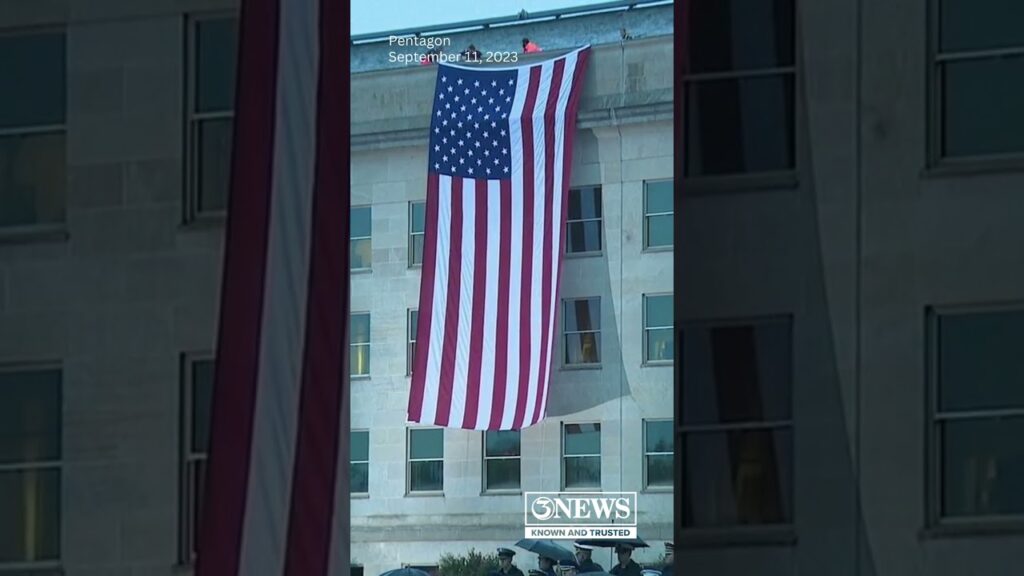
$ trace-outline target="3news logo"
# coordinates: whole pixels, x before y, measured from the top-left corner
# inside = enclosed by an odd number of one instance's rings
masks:
[[[524,497],[524,513],[525,537],[535,539],[613,539],[637,537],[637,492],[525,492]]]

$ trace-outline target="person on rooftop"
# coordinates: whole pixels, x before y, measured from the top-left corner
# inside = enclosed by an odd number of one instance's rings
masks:
[[[541,52],[543,50],[537,44],[524,37],[522,40],[522,44],[524,52],[527,53]]]

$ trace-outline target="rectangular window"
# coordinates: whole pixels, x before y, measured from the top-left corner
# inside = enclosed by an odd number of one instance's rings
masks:
[[[648,364],[671,363],[674,357],[674,338],[673,295],[645,295],[643,299],[644,303],[644,312],[643,316],[644,328],[644,362]]]
[[[687,497],[684,526],[694,528],[717,528],[756,524],[767,525],[790,525],[793,519],[792,348],[790,319],[767,320],[703,323],[685,326],[682,347],[682,417],[685,493]]]
[[[691,30],[684,81],[685,113],[686,177],[695,177],[787,172],[795,169],[795,23],[794,0],[721,0],[710,2],[695,2],[691,7],[693,21],[702,23]]]
[[[369,468],[369,431],[365,430],[354,430],[351,432],[350,469],[350,490],[352,494],[368,494]]]
[[[410,202],[409,221],[409,265],[412,267],[422,265],[425,231],[425,212],[426,206],[425,202],[420,201],[418,202]]]
[[[521,485],[521,436],[519,431],[485,431],[484,436],[484,491],[519,490]]]
[[[408,314],[407,335],[407,374],[411,376],[413,372],[413,368],[415,364],[416,343],[418,324],[418,310],[409,310]]]
[[[939,158],[998,157],[1024,154],[1024,105],[1024,27],[1020,25],[1024,17],[1024,3],[1004,0],[934,0],[937,4],[937,25],[933,32],[933,49],[935,56],[933,75],[933,148]]]
[[[651,249],[672,248],[674,241],[674,224],[673,219],[674,201],[673,180],[654,182],[646,182],[644,193],[644,249]]]
[[[372,266],[371,219],[371,206],[362,206],[360,207],[352,207],[350,212],[351,270],[369,270]]]
[[[370,330],[370,313],[353,313],[350,320],[350,376],[368,376],[370,372],[370,353],[371,349]]]
[[[0,371],[0,569],[6,564],[25,564],[53,562],[61,558],[62,374],[60,369],[2,367]]]
[[[181,562],[188,564],[194,561],[198,538],[197,529],[201,522],[212,416],[212,405],[215,365],[214,359],[207,355],[185,356],[183,363],[183,392],[182,427],[183,433],[182,456],[183,460],[181,486],[182,497],[180,515],[181,533]]]
[[[671,489],[674,485],[674,461],[673,420],[648,420],[644,422],[644,484],[646,489]]]
[[[191,221],[206,215],[222,214],[226,211],[230,177],[235,99],[235,81],[238,34],[238,20],[231,15],[197,17],[190,20],[189,33],[190,67],[188,97],[189,187],[186,220]]]
[[[420,429],[409,429],[408,444],[408,489],[409,493],[422,492],[443,492],[444,428],[422,428]]]
[[[352,565],[350,568],[350,576],[364,576],[364,567],[357,565]]]
[[[0,229],[62,225],[65,220],[66,195],[66,40],[64,31],[0,34],[0,160]]]
[[[1020,343],[1024,341],[1024,310],[990,310],[931,313],[930,318],[932,401],[933,474],[938,518],[958,520],[1024,516],[1024,450],[1024,385],[1024,357],[1020,352]]]
[[[572,189],[569,191],[567,221],[566,254],[593,254],[600,253],[602,249],[602,201],[601,186]]]
[[[600,364],[600,297],[595,297],[575,299],[567,299],[563,301],[563,320],[564,364],[570,366],[595,365]]]
[[[574,424],[564,423],[562,436],[563,488],[568,489],[601,488],[601,427],[600,423],[584,424]]]

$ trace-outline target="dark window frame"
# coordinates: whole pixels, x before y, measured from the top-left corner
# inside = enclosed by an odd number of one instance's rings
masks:
[[[444,496],[445,477],[444,470],[444,446],[446,439],[445,428],[441,428],[433,426],[418,426],[407,428],[406,437],[405,463],[406,475],[406,496]],[[441,483],[441,490],[414,490],[412,484],[412,462],[437,462],[442,462]],[[412,437],[415,432],[426,430],[440,430],[442,439],[442,450],[440,458],[419,458],[413,459],[411,453]]]
[[[351,331],[349,337],[350,379],[367,379],[371,376],[372,353],[372,319],[370,311],[352,311],[350,314],[350,321],[356,317],[365,316],[367,319],[367,331],[368,333],[366,342],[353,342]],[[366,372],[355,373],[355,363],[350,360],[356,357],[357,351],[365,348],[367,360],[366,365]]]
[[[646,253],[649,252],[666,252],[674,250],[674,242],[664,245],[651,246],[649,243],[650,218],[654,217],[674,215],[676,202],[675,194],[673,189],[673,210],[669,212],[649,212],[648,199],[648,184],[672,183],[675,179],[671,178],[646,180],[643,183],[643,226],[642,251]]]
[[[1003,514],[946,516],[943,512],[943,469],[944,459],[941,427],[944,422],[1024,417],[1024,408],[951,410],[942,411],[939,404],[941,389],[940,373],[939,324],[943,317],[984,313],[1013,312],[1024,312],[1024,302],[995,304],[929,306],[925,310],[926,332],[926,419],[927,423],[925,457],[927,464],[927,477],[925,484],[927,497],[926,516],[926,531],[933,533],[985,533],[996,532],[1024,533],[1024,514]]]
[[[415,262],[414,238],[418,236],[423,238],[425,247],[425,225],[426,215],[425,217],[426,204],[426,200],[414,200],[409,202],[408,215],[408,268],[422,268],[423,262],[423,254],[421,253],[419,262]],[[414,206],[422,203],[424,207],[424,229],[418,232],[413,230],[413,218]]]
[[[945,124],[943,120],[943,109],[945,104],[943,84],[944,76],[943,69],[947,63],[971,61],[991,61],[1009,57],[1024,58],[1024,44],[1011,48],[964,50],[944,52],[941,46],[941,0],[929,0],[927,4],[928,20],[928,39],[927,52],[928,64],[926,68],[927,90],[926,116],[927,142],[925,173],[940,175],[946,173],[1016,171],[1024,170],[1024,148],[1016,152],[957,156],[945,156]]]
[[[649,358],[649,333],[654,330],[667,330],[673,335],[673,344],[672,349],[674,354],[676,348],[674,340],[675,336],[674,317],[669,318],[670,324],[666,325],[651,326],[647,325],[649,320],[647,306],[648,299],[652,297],[673,297],[673,292],[642,293],[642,344],[643,348],[642,353],[642,366],[673,366],[675,363],[675,358],[668,360],[653,360]],[[674,300],[673,302],[673,313],[674,311]]]
[[[598,198],[598,205],[601,215],[596,218],[590,218],[570,219],[568,212],[568,201],[567,203],[565,238],[565,244],[562,250],[564,257],[571,258],[579,258],[600,257],[604,255],[604,251],[606,239],[604,235],[604,218],[605,214],[604,207],[604,187],[601,183],[591,185],[583,185],[571,186],[566,193],[570,195],[574,192],[579,192],[586,189],[596,189]],[[569,230],[571,225],[577,223],[586,223],[589,222],[599,222],[599,231],[600,245],[598,249],[579,252],[570,252],[570,237]]]
[[[713,72],[693,73],[686,69],[681,77],[682,94],[677,94],[676,98],[682,98],[681,111],[685,122],[690,91],[693,85],[724,80],[737,80],[776,76],[791,76],[793,85],[793,146],[794,150],[793,167],[783,170],[706,175],[691,175],[685,160],[682,166],[682,177],[684,194],[695,196],[736,192],[785,190],[798,188],[803,162],[800,154],[804,122],[803,117],[803,91],[799,89],[803,82],[803,72],[800,65],[803,43],[800,22],[801,1],[794,0],[794,22],[793,26],[794,62],[792,66],[783,66]],[[681,137],[685,142],[687,138],[685,130]],[[687,52],[693,53],[688,45]]]
[[[202,123],[229,120],[233,123],[235,115],[234,105],[231,109],[211,112],[197,112],[199,82],[198,77],[198,29],[203,22],[222,20],[234,20],[238,22],[238,13],[234,11],[211,11],[188,14],[185,18],[185,53],[186,57],[184,71],[185,98],[184,125],[185,164],[184,171],[185,190],[183,206],[183,219],[185,224],[214,223],[222,223],[226,217],[227,210],[200,210],[200,176],[198,155],[200,151],[199,140]]]
[[[180,421],[179,438],[180,442],[179,455],[179,510],[178,517],[179,527],[178,560],[181,565],[193,565],[196,557],[195,550],[197,534],[196,526],[199,519],[193,516],[197,496],[193,489],[194,484],[195,466],[197,462],[205,463],[208,459],[208,453],[198,453],[191,450],[195,424],[195,415],[193,410],[195,394],[194,368],[199,364],[205,362],[215,362],[214,352],[204,351],[202,352],[187,352],[181,355],[180,368]]]
[[[642,440],[643,460],[642,464],[643,472],[643,492],[668,492],[670,493],[674,491],[674,483],[667,485],[651,485],[649,479],[649,474],[648,457],[669,455],[675,457],[675,450],[676,430],[674,418],[671,417],[667,418],[646,418],[642,419]],[[673,442],[673,452],[659,452],[648,450],[648,424],[654,422],[667,422],[671,423],[670,432]],[[673,464],[673,472],[675,467]]]
[[[605,445],[603,439],[604,429],[602,422],[595,420],[578,422],[570,421],[562,421],[560,428],[560,484],[562,491],[569,492],[577,491],[582,492],[602,491],[604,478],[603,471],[603,449]],[[566,455],[566,426],[579,425],[597,426],[598,440],[599,445],[597,454],[580,454]],[[599,480],[597,486],[567,486],[566,464],[570,458],[592,458],[597,456],[599,464]]]
[[[22,570],[28,571],[59,570],[62,565],[66,548],[66,541],[62,527],[64,520],[66,506],[62,495],[58,495],[58,514],[57,559],[8,562],[0,562],[0,572],[13,571],[18,574]],[[0,373],[22,373],[44,371],[60,371],[61,381],[58,393],[61,410],[63,412],[65,394],[65,368],[61,361],[36,361],[24,362],[0,363]],[[55,460],[23,461],[15,463],[0,464],[0,472],[19,472],[27,470],[56,470],[61,483],[60,491],[64,491],[64,462],[66,457],[63,439],[61,439],[59,459]],[[61,413],[57,423],[60,428],[60,436],[63,437],[65,426]]]
[[[372,240],[373,236],[372,232],[373,228],[373,204],[361,204],[350,206],[350,215],[355,213],[355,211],[365,209],[369,211],[369,225],[370,231],[368,235],[364,236],[353,236],[351,232],[351,225],[350,227],[349,250],[351,251],[357,241],[367,241],[370,246],[370,260],[367,266],[357,268],[353,267],[349,269],[351,273],[367,273],[372,271],[373,267],[373,245]]]
[[[499,494],[518,494],[522,492],[522,430],[517,431],[519,438],[519,456],[489,456],[487,453],[487,434],[494,431],[483,431],[481,436],[482,442],[482,495]],[[516,460],[519,466],[520,476],[520,484],[519,488],[488,488],[487,463],[493,460]]]
[[[367,460],[355,460],[350,454],[350,467],[354,464],[366,464],[368,473],[367,476],[367,491],[356,492],[353,488],[350,493],[350,496],[354,498],[364,498],[369,497],[369,470],[371,458],[370,457],[370,430],[365,428],[355,428],[350,431],[353,436],[357,433],[365,433],[367,437]]]
[[[580,296],[576,297],[565,297],[560,300],[562,320],[559,324],[561,328],[560,338],[561,342],[561,369],[566,370],[591,369],[601,369],[604,357],[603,352],[602,326],[601,319],[603,313],[601,296]],[[565,319],[567,304],[580,300],[589,300],[595,298],[598,302],[598,328],[589,330],[568,330],[568,324]],[[566,361],[566,354],[568,350],[568,336],[579,334],[594,334],[597,347],[598,362],[591,362],[571,363]]]
[[[27,124],[15,127],[0,128],[0,138],[62,135],[64,140],[65,181],[63,198],[65,211],[63,220],[59,222],[49,222],[7,226],[0,226],[0,241],[8,238],[18,239],[53,236],[66,241],[67,219],[67,209],[70,191],[67,181],[69,177],[67,155],[68,147],[69,65],[67,55],[70,50],[68,43],[68,28],[62,25],[56,26],[37,26],[0,31],[0,37],[8,38],[22,36],[35,36],[60,33],[64,37],[65,51],[65,58],[63,74],[65,78],[64,122],[49,124]]]
[[[776,314],[696,319],[686,321],[677,331],[680,341],[676,342],[676,349],[681,355],[684,349],[682,340],[688,330],[762,325],[767,324],[783,324],[787,326],[790,345],[789,363],[791,368],[789,393],[790,419],[740,423],[686,424],[681,411],[676,422],[676,457],[679,461],[678,468],[685,489],[688,473],[686,463],[686,443],[689,436],[696,434],[711,434],[742,430],[765,430],[770,431],[789,430],[793,449],[796,443],[795,409],[798,381],[796,369],[796,327],[795,316],[791,314]],[[680,529],[686,547],[714,547],[727,546],[736,543],[764,543],[792,545],[796,542],[796,528],[799,510],[796,489],[796,464],[794,459],[790,464],[790,476],[793,480],[794,491],[791,495],[791,518],[789,522],[769,524],[740,524],[717,526],[686,525],[685,520]],[[681,407],[685,401],[685,386],[680,385],[678,403]]]
[[[415,364],[415,353],[416,349],[417,333],[413,331],[412,324],[413,315],[415,315],[417,320],[417,330],[419,320],[418,315],[419,311],[415,308],[411,308],[407,310],[406,321],[407,321],[406,340],[406,345],[407,365],[406,376],[411,378]]]

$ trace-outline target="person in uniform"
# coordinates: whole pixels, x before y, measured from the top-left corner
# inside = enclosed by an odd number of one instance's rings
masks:
[[[554,567],[557,563],[553,558],[540,555],[538,557],[538,567],[540,571],[544,573],[545,576],[556,576]]]
[[[619,544],[614,548],[618,559],[618,564],[610,570],[610,574],[617,576],[641,576],[641,568],[631,557],[633,546],[626,544]]]
[[[674,543],[669,541],[665,543],[665,565],[662,569],[662,576],[674,576]]]
[[[497,576],[524,576],[522,571],[512,564],[512,560],[515,552],[510,549],[504,548],[498,548],[499,569],[493,573]]]
[[[591,559],[593,548],[592,546],[580,544],[579,542],[574,542],[578,564],[578,572],[581,574],[591,572],[605,572],[604,568]]]

